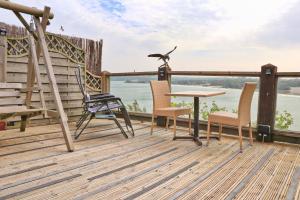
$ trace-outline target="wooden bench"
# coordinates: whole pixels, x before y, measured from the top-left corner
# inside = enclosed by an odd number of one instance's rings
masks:
[[[28,118],[33,117],[38,115],[42,115],[45,111],[44,109],[34,108],[27,108],[25,105],[25,100],[21,98],[21,94],[22,84],[20,83],[0,83],[0,120],[3,120],[8,118],[11,117],[21,116],[21,122],[20,131],[25,131],[26,127],[26,123]]]

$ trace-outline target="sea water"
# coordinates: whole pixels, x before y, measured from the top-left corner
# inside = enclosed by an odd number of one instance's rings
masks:
[[[125,105],[131,104],[136,100],[141,108],[146,108],[147,113],[152,113],[152,98],[150,84],[148,83],[126,83],[123,81],[111,81],[111,92],[115,95],[121,97]],[[237,110],[239,99],[241,93],[241,89],[230,89],[222,88],[191,85],[176,85],[172,84],[172,91],[176,92],[177,91],[225,91],[226,94],[214,97],[200,98],[200,107],[206,103],[209,107],[213,101],[220,107],[225,107],[229,111]],[[300,95],[294,95],[278,94],[277,101],[277,111],[282,112],[286,110],[287,112],[291,113],[294,120],[294,122],[289,129],[295,131],[300,131]],[[258,92],[255,92],[253,97],[251,118],[255,124],[257,119],[258,99]],[[193,97],[176,97],[171,99],[174,102],[182,102],[193,103]]]

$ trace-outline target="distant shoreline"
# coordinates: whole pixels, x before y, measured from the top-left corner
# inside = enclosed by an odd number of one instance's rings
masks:
[[[176,81],[173,81],[172,84],[175,85],[193,86],[211,87],[216,88],[234,89],[241,89],[241,87],[233,86],[235,87],[223,86],[225,85],[210,84],[208,83],[204,84],[184,82],[181,83]],[[149,80],[125,80],[124,83],[130,83],[128,84],[135,83],[147,84],[151,81]],[[278,93],[281,94],[291,95],[300,96],[300,93],[293,93],[289,91],[291,90],[278,90]]]

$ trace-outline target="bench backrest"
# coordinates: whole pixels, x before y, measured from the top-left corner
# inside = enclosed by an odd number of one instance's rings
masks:
[[[0,83],[0,111],[1,113],[1,108],[4,109],[4,107],[20,106],[24,107],[25,100],[21,98],[21,92],[22,84],[20,83]]]

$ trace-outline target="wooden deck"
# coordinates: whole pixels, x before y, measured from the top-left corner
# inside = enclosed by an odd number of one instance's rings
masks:
[[[247,146],[248,142],[244,141],[245,151],[240,154],[238,140],[228,137],[223,137],[222,144],[213,139],[210,146],[197,147],[192,141],[172,141],[172,133],[156,127],[154,134],[150,136],[150,125],[146,123],[135,122],[136,138],[124,139],[117,128],[108,121],[98,121],[102,126],[95,127],[93,123],[75,144],[75,152],[67,152],[59,125],[44,126],[28,128],[25,134],[14,130],[0,132],[0,199],[94,199],[234,199],[300,199],[300,147],[287,145],[254,143],[253,147]],[[180,128],[178,134],[187,135],[186,130]]]

